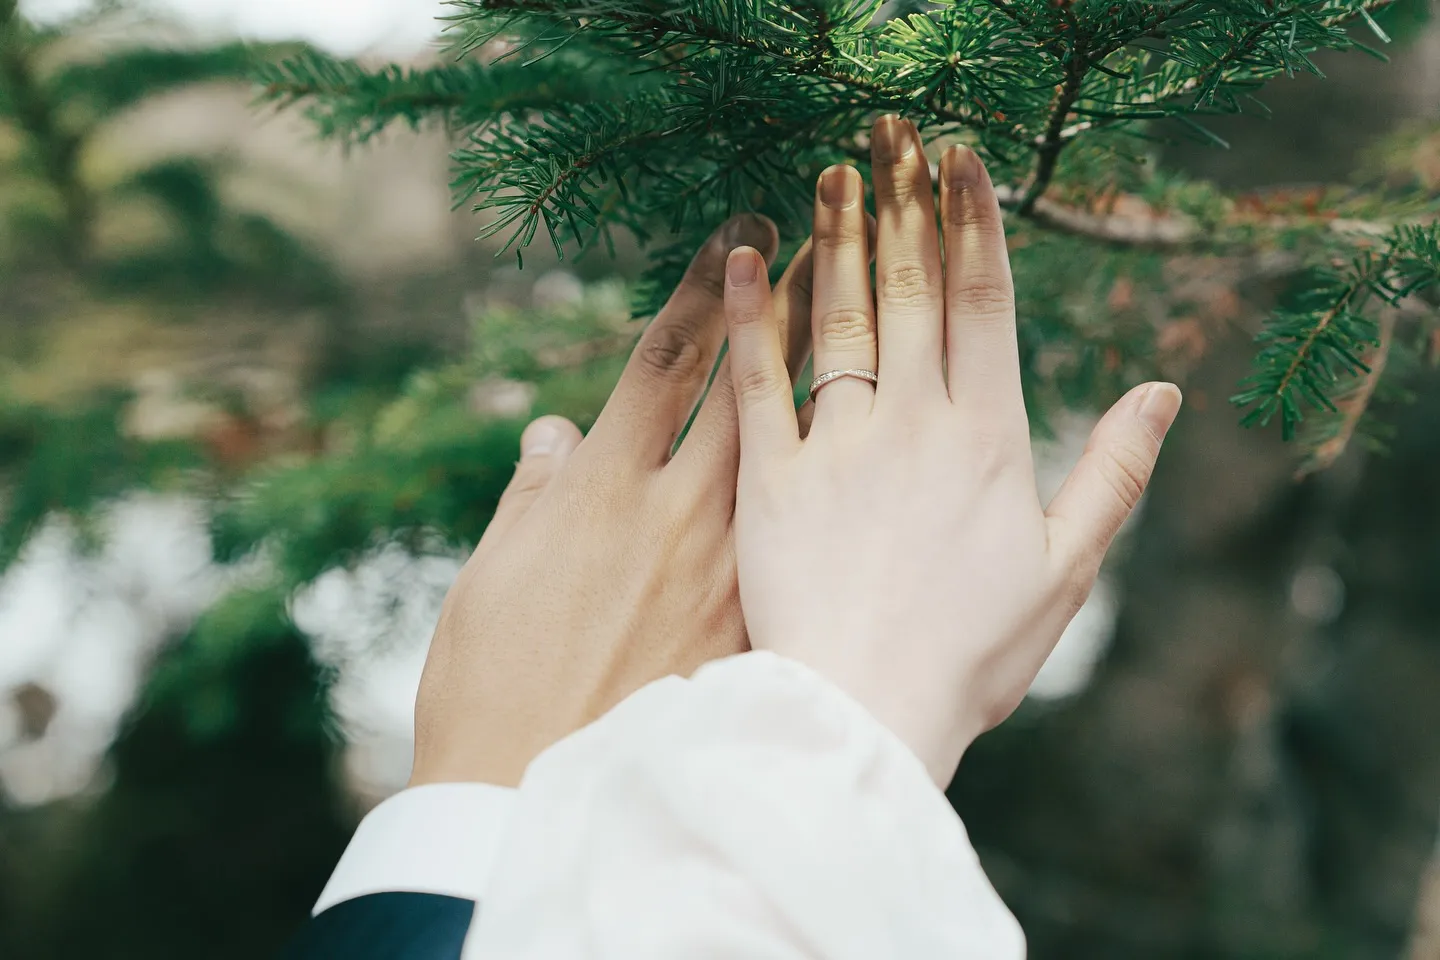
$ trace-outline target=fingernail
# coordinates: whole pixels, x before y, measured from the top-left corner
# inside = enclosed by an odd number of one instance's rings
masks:
[[[835,165],[826,169],[821,175],[819,183],[820,198],[823,204],[833,209],[840,210],[850,207],[858,197],[856,186],[857,177],[849,166],[843,165]]]
[[[727,277],[732,286],[743,286],[752,283],[757,275],[757,265],[759,258],[755,250],[749,247],[741,247],[732,251],[727,262]]]
[[[912,126],[895,114],[890,114],[881,117],[876,123],[873,138],[874,157],[883,162],[896,162],[910,155],[914,150],[916,144]]]
[[[759,249],[767,245],[771,235],[771,225],[768,219],[760,215],[752,213],[745,213],[734,216],[722,227],[721,234],[722,242],[729,251],[741,246],[751,246]]]
[[[948,149],[942,159],[942,174],[946,183],[951,189],[960,190],[968,188],[977,181],[979,173],[979,159],[973,150],[963,145],[955,145]]]
[[[1157,438],[1163,439],[1176,418],[1182,402],[1182,394],[1176,385],[1168,383],[1156,383],[1147,391],[1142,399],[1137,415],[1151,430]]]
[[[557,449],[561,435],[555,424],[545,419],[540,419],[529,424],[522,433],[521,442],[521,450],[522,458],[550,455]]]

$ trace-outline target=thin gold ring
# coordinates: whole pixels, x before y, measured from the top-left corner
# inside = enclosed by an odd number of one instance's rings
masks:
[[[819,390],[826,385],[841,378],[854,378],[866,381],[873,385],[878,384],[878,376],[875,371],[864,369],[843,369],[824,373],[816,377],[811,383],[809,389],[809,398],[813,403]]]

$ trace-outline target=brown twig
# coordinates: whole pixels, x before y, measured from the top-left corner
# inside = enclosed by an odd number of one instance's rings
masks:
[[[1020,215],[1029,215],[1053,179],[1059,156],[1069,141],[1063,136],[1069,114],[1080,94],[1083,83],[1089,71],[1089,61],[1077,51],[1073,51],[1066,65],[1065,80],[1056,96],[1046,128],[1036,149],[1037,155],[1035,167],[1027,189],[1017,208]]]
[[[1101,49],[1087,50],[1080,46],[1073,22],[1071,28],[1072,45],[1066,67],[1066,78],[1056,97],[1044,132],[1035,142],[1037,154],[1036,164],[1027,189],[1017,208],[1019,213],[1029,217],[1052,181],[1059,157],[1074,135],[1090,125],[1087,121],[1066,127],[1066,122],[1080,97],[1083,84],[1091,69],[1124,46],[1124,42],[1117,41]],[[1255,26],[1207,71],[1184,81],[1169,90],[1141,98],[1137,103],[1156,102],[1172,99],[1194,91],[1251,51],[1265,33],[1295,13],[1294,9],[1282,11]],[[1186,0],[1158,17],[1152,29],[1158,29],[1168,20],[1196,5],[1199,0]],[[1084,112],[1096,120],[1123,120],[1143,119],[1137,116],[1121,115],[1106,116],[1092,111]],[[1388,6],[1397,0],[1370,0],[1362,8],[1370,13]],[[1325,19],[1327,25],[1342,23],[1357,16],[1352,12]],[[1003,0],[999,0],[1000,9],[1005,10]]]
[[[1312,326],[1304,341],[1299,345],[1292,360],[1278,382],[1278,386],[1273,392],[1274,396],[1283,396],[1313,350],[1318,338],[1349,306],[1358,297],[1368,289],[1368,274],[1363,274],[1347,288],[1332,307],[1323,314],[1318,322]]]
[[[1296,479],[1301,479],[1313,473],[1326,469],[1335,463],[1348,447],[1367,409],[1386,366],[1391,347],[1398,311],[1394,308],[1386,308],[1380,314],[1378,343],[1367,351],[1363,359],[1368,370],[1349,392],[1334,401],[1341,418],[1336,433],[1315,447],[1303,465],[1297,470]]]
[[[1147,213],[1097,213],[1040,196],[1028,211],[1022,208],[1024,189],[1001,184],[994,187],[1001,206],[1043,228],[1119,247],[1170,250],[1210,247],[1228,248],[1235,245],[1225,239],[1224,224],[1211,230],[1187,215],[1151,210],[1146,203]],[[1333,233],[1382,237],[1393,229],[1393,224],[1348,218],[1289,217],[1275,216],[1252,224],[1278,231],[1319,226]]]
[[[1203,240],[1204,233],[1198,224],[1187,217],[1166,214],[1146,217],[1131,214],[1095,213],[1042,197],[1036,197],[1029,207],[1025,207],[1026,193],[1022,188],[996,184],[996,192],[1002,207],[1046,229],[1091,239],[1113,246],[1172,249],[1198,244]]]

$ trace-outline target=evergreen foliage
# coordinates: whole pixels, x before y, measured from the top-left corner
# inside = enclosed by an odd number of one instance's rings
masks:
[[[96,174],[95,145],[147,101],[206,81],[245,82],[259,61],[280,51],[235,43],[187,44],[167,41],[164,24],[139,21],[119,4],[102,1],[59,23],[39,24],[22,15],[15,0],[0,0],[0,291],[5,308],[0,324],[10,362],[25,333],[68,322],[61,307],[91,300],[136,301],[173,316],[193,314],[198,297],[221,295],[254,303],[329,308],[340,302],[343,290],[333,269],[295,236],[261,213],[237,208],[221,195],[222,161],[198,156],[163,156],[109,178]],[[0,572],[6,568],[48,514],[66,514],[84,523],[87,510],[104,499],[174,478],[202,461],[196,450],[184,443],[144,444],[126,436],[119,423],[127,398],[113,393],[71,398],[61,405],[45,406],[0,390]],[[165,227],[139,242],[99,243],[96,227],[105,216],[122,216],[136,209],[150,211]],[[140,26],[138,42],[119,43],[105,32],[114,25]]]
[[[560,255],[611,243],[617,230],[635,235],[653,252],[642,312],[653,308],[709,226],[737,210],[757,210],[776,218],[790,237],[802,235],[814,176],[832,162],[868,163],[867,131],[876,114],[895,111],[916,121],[929,143],[968,142],[986,157],[1018,237],[1055,232],[1070,237],[1069,255],[1093,262],[1114,254],[1292,249],[1330,275],[1332,259],[1375,261],[1310,284],[1265,328],[1255,374],[1236,396],[1250,424],[1278,416],[1288,437],[1308,408],[1326,412],[1378,342],[1365,298],[1345,290],[1415,294],[1425,285],[1395,278],[1435,272],[1434,248],[1410,231],[1434,219],[1434,198],[1414,194],[1349,196],[1332,208],[1258,216],[1215,191],[1154,169],[1155,144],[1179,136],[1225,146],[1204,122],[1215,114],[1265,113],[1257,96],[1268,81],[1319,71],[1317,51],[1377,51],[1389,39],[1379,20],[1391,0],[949,0],[926,4],[884,4],[875,0],[452,0],[449,24],[455,64],[427,69],[369,68],[309,54],[262,73],[262,99],[281,104],[304,100],[326,133],[364,140],[393,120],[441,119],[463,137],[455,156],[457,200],[490,214],[482,233],[519,252],[543,232]],[[1031,397],[1070,399],[1031,368]],[[1117,212],[1116,198],[1142,197],[1144,213]],[[1017,269],[1046,244],[1016,243]],[[1084,402],[1093,403],[1106,391],[1092,383]],[[1372,250],[1376,235],[1393,231],[1381,250]],[[1021,322],[1057,325],[1030,312]]]
[[[220,503],[211,525],[217,560],[228,563],[260,555],[275,582],[290,591],[312,581],[327,569],[349,566],[394,543],[417,555],[469,549],[480,539],[510,478],[524,420],[474,409],[476,384],[533,385],[535,407],[568,416],[583,426],[592,423],[615,376],[619,349],[629,338],[620,290],[602,285],[576,304],[541,312],[494,308],[476,318],[473,350],[448,365],[414,371],[396,395],[373,412],[339,421],[334,425],[350,432],[347,442],[312,459],[260,468]]]
[[[1334,386],[1371,372],[1360,351],[1380,344],[1379,325],[1365,309],[1372,299],[1392,308],[1440,283],[1440,224],[1398,226],[1377,250],[1365,249],[1350,262],[1317,268],[1309,286],[1301,289],[1293,305],[1276,313],[1258,339],[1261,346],[1255,371],[1232,400],[1248,409],[1243,422],[1266,424],[1278,413],[1287,438],[1304,418],[1305,406],[1337,414],[1339,410],[1331,398]]]
[[[46,269],[55,265],[121,292],[171,294],[245,288],[248,282],[264,276],[274,296],[314,303],[334,299],[337,284],[328,266],[266,217],[229,208],[217,194],[218,164],[198,158],[160,159],[109,183],[87,172],[86,163],[97,139],[120,123],[138,105],[175,90],[210,81],[240,81],[252,75],[257,63],[292,48],[268,49],[236,43],[189,45],[164,42],[161,24],[153,25],[154,43],[86,49],[86,39],[128,16],[116,3],[97,3],[68,21],[40,26],[20,14],[16,0],[0,0],[0,147],[0,187],[0,271],[7,266]],[[137,200],[152,205],[173,225],[171,241],[146,250],[97,250],[96,223],[108,206]]]
[[[19,956],[207,957],[216,960],[240,960],[276,953],[277,943],[298,929],[354,828],[348,799],[335,773],[339,750],[307,641],[285,614],[285,596],[270,589],[242,590],[222,599],[164,654],[141,692],[142,707],[128,719],[108,754],[113,780],[77,823],[66,856],[66,881],[44,914],[24,918],[26,927],[39,930],[37,945],[23,945]],[[237,922],[236,905],[244,905],[244,922]],[[73,922],[78,910],[94,922]]]
[[[741,208],[776,217],[792,246],[805,234],[813,177],[830,162],[868,163],[867,130],[878,112],[914,117],[934,149],[962,140],[984,153],[1006,204],[1020,307],[1020,350],[1028,407],[1039,431],[1052,409],[1093,406],[1162,367],[1166,332],[1183,325],[1196,304],[1175,289],[1176,267],[1281,261],[1291,289],[1263,332],[1254,374],[1236,394],[1247,422],[1301,428],[1320,467],[1365,433],[1364,410],[1421,357],[1440,354],[1433,309],[1440,256],[1434,182],[1407,177],[1286,195],[1236,197],[1158,168],[1159,147],[1179,136],[1219,146],[1206,118],[1236,112],[1260,115],[1263,84],[1317,68],[1318,51],[1366,51],[1394,27],[1385,3],[1354,0],[950,0],[789,0],[463,0],[452,7],[453,61],[430,66],[369,65],[294,46],[284,64],[242,46],[91,48],[76,39],[115,13],[110,4],[56,28],[30,24],[0,0],[0,300],[12,318],[43,265],[110,303],[141,296],[155,305],[261,289],[307,303],[335,294],[328,268],[273,224],[226,204],[215,162],[168,158],[116,182],[100,182],[83,159],[101,134],[154,94],[250,72],[265,102],[304,109],[323,134],[356,145],[395,125],[440,124],[457,138],[455,196],[486,213],[493,244],[516,253],[539,238],[567,257],[634,235],[651,257],[634,306],[648,313],[715,222]],[[143,685],[141,702],[108,755],[109,789],[57,813],[78,827],[42,849],[71,849],[53,911],[0,924],[0,955],[36,928],[64,954],[252,956],[269,951],[303,914],[349,831],[327,680],[286,609],[297,587],[389,547],[452,554],[479,539],[511,471],[521,420],[477,399],[477,384],[533,389],[533,412],[559,412],[586,426],[605,398],[636,330],[620,288],[594,287],[579,305],[557,309],[482,308],[469,352],[442,366],[386,355],[400,389],[333,380],[309,405],[316,447],[238,478],[215,476],[191,444],[136,444],[119,427],[125,397],[105,395],[63,411],[0,395],[0,571],[49,514],[83,515],[96,501],[178,476],[212,494],[214,556],[252,574],[167,645]],[[1111,843],[1107,832],[1067,834],[1119,854],[1127,897],[1119,900],[1093,853],[1068,864],[1021,855],[1004,892],[1039,916],[1066,894],[1052,880],[1073,872],[1088,908],[1040,923],[1060,930],[1060,955],[1119,956],[1113,942],[1158,929],[1133,919],[1166,911],[1168,936],[1185,940],[1197,868],[1183,843]],[[1018,806],[1003,788],[1007,774],[1046,817],[1011,817],[1023,837],[1004,853],[1051,847],[1059,807],[1103,812],[1051,787],[1089,765],[1112,779],[1115,764],[1092,763],[1096,737],[1075,754],[1073,715],[1063,713],[1061,745],[1035,781],[1013,758],[1026,728],[1012,728],[982,751],[1012,764],[978,778],[1006,816],[975,820],[1005,826]],[[140,197],[174,229],[157,245],[117,253],[96,247],[93,227],[100,210]],[[1241,537],[1245,578],[1302,554],[1262,524],[1263,555]],[[1418,502],[1424,471],[1395,470],[1410,486],[1362,502]],[[1074,934],[1081,913],[1111,939],[1089,950]],[[213,947],[239,903],[250,921],[239,936]],[[1207,563],[1208,540],[1181,540],[1184,562]],[[1127,894],[1180,880],[1169,901]],[[1281,581],[1254,576],[1258,592],[1284,597]],[[1121,642],[1134,662],[1135,627],[1122,621]],[[1174,757],[1207,752],[1171,736]],[[1125,679],[1124,655],[1099,674]],[[245,865],[217,880],[215,863]],[[1144,782],[1172,784],[1146,765]],[[63,322],[64,299],[43,321]],[[104,922],[74,926],[76,911]],[[11,853],[23,878],[33,865]]]
[[[140,703],[109,751],[98,789],[11,817],[10,797],[0,793],[0,956],[252,957],[269,953],[300,923],[354,826],[351,800],[335,773],[340,750],[325,696],[326,678],[285,609],[290,593],[266,581],[224,596],[181,636],[169,636],[140,692]],[[221,299],[249,306],[331,311],[344,300],[337,275],[308,246],[263,215],[238,207],[224,195],[224,162],[198,156],[163,156],[118,173],[104,161],[105,141],[149,100],[208,81],[243,81],[267,50],[240,45],[173,42],[165,24],[141,22],[116,3],[102,1],[63,23],[39,24],[21,15],[16,0],[0,0],[0,366],[0,379],[22,369],[34,345],[108,311],[190,320]],[[101,534],[96,509],[138,488],[181,485],[193,490],[218,478],[201,444],[189,439],[144,443],[123,428],[132,398],[119,391],[78,390],[39,398],[0,382],[0,575],[49,518],[65,517],[87,547]],[[132,215],[160,228],[140,231],[105,229]],[[106,373],[110,356],[84,357]]]
[[[56,513],[83,519],[93,503],[142,486],[153,485],[199,462],[190,445],[181,442],[145,444],[128,441],[117,427],[124,397],[112,395],[93,399],[75,409],[60,411],[0,398],[0,489],[5,493],[0,508],[0,571],[4,571],[48,516]]]

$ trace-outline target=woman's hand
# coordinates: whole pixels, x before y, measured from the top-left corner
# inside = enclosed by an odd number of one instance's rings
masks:
[[[862,178],[851,167],[832,167],[820,177],[815,205],[812,315],[816,373],[854,369],[878,371],[878,385],[846,376],[820,388],[808,437],[801,439],[764,260],[753,248],[733,250],[727,265],[726,308],[742,450],[736,517],[740,593],[752,645],[804,662],[856,698],[912,748],[943,787],[971,741],[1011,713],[1087,594],[1113,536],[1140,498],[1181,398],[1176,386],[1144,383],[1123,397],[1098,424],[1080,462],[1047,509],[1038,502],[1020,379],[1013,291],[1001,213],[988,173],[972,150],[952,146],[939,165],[942,238],[937,236],[930,171],[914,126],[891,115],[877,122],[872,141],[878,231],[875,296],[870,289]]]

